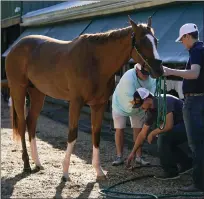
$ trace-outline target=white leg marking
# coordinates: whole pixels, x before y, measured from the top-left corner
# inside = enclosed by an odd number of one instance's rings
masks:
[[[72,141],[74,142],[68,143],[68,144],[64,160],[62,164],[63,164],[63,175],[67,180],[68,178],[68,172],[70,163],[70,159],[73,149],[74,145],[76,142],[76,140]]]
[[[100,165],[100,155],[99,148],[95,148],[94,144],[93,146],[93,151],[92,164],[96,171],[98,177],[99,176],[103,176],[106,174],[104,174]]]
[[[155,42],[153,36],[149,34],[146,35],[148,39],[149,39],[152,44],[153,48],[153,52],[156,59],[160,59],[160,57],[156,48]]]
[[[30,143],[31,151],[31,156],[36,166],[41,166],[41,165],[38,154],[37,150],[36,139],[35,137],[33,140],[32,138]]]

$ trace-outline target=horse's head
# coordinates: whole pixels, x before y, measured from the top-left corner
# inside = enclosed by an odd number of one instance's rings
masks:
[[[151,17],[148,18],[148,23],[146,24],[136,24],[129,16],[129,21],[131,25],[133,30],[132,35],[132,46],[134,49],[131,54],[132,58],[138,63],[145,66],[150,73],[151,77],[155,78],[159,77],[163,74],[162,59],[161,61],[157,50],[157,44],[158,42],[155,36],[154,37],[154,32],[152,28],[151,27]]]

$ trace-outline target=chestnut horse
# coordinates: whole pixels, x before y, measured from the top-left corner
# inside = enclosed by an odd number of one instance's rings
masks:
[[[40,35],[32,35],[22,38],[11,50],[6,59],[6,71],[12,99],[12,113],[13,133],[14,137],[21,139],[22,149],[22,159],[24,163],[24,171],[31,171],[25,140],[25,136],[26,126],[28,132],[32,158],[35,164],[38,169],[42,168],[38,154],[35,136],[37,119],[43,106],[45,95],[47,95],[57,99],[61,99],[69,101],[69,124],[68,143],[65,157],[62,163],[64,180],[68,180],[68,173],[72,151],[77,138],[80,111],[84,104],[88,104],[91,109],[92,137],[93,151],[92,164],[96,171],[96,174],[99,179],[104,179],[105,175],[100,165],[99,151],[100,133],[105,106],[113,92],[115,86],[114,77],[115,73],[131,58],[142,65],[145,62],[154,78],[161,76],[163,71],[157,50],[157,41],[151,27],[151,18],[149,18],[147,24],[137,24],[129,17],[130,27],[109,31],[105,33],[89,34],[82,35],[72,41],[63,41]],[[25,96],[28,91],[30,98],[30,107],[26,120],[24,114]]]

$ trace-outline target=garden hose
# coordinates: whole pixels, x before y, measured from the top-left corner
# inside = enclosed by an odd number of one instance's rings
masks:
[[[102,190],[98,192],[103,196],[104,196],[108,198],[127,199],[154,199],[171,198],[175,198],[180,197],[184,198],[199,197],[204,197],[204,193],[200,192],[192,194],[176,194],[158,195],[158,196],[153,194],[137,193],[123,192],[110,190],[112,189],[119,185],[124,184],[131,181],[138,180],[145,178],[150,178],[154,176],[152,175],[146,175],[144,176],[134,177],[117,183],[105,189],[100,189]],[[117,196],[120,195],[124,195],[124,197],[122,196]]]

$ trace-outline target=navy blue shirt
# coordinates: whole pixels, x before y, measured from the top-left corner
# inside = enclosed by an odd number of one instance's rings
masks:
[[[182,100],[172,95],[167,94],[166,97],[166,108],[167,106],[166,114],[167,114],[171,112],[173,113],[174,126],[175,125],[179,123],[183,122],[183,113],[182,115],[183,102]],[[148,111],[146,113],[145,124],[148,126],[154,125],[152,124],[157,121],[157,116],[158,112],[157,109],[158,105],[158,101],[157,98],[154,98],[153,100],[154,108],[152,109],[148,109]]]
[[[199,42],[195,42],[191,49],[189,51],[189,59],[186,66],[186,70],[187,70],[191,69],[191,65],[196,64],[200,65],[200,73],[197,79],[191,79],[193,80],[185,79],[183,81],[183,93],[204,93],[204,46],[203,42],[197,41]]]

